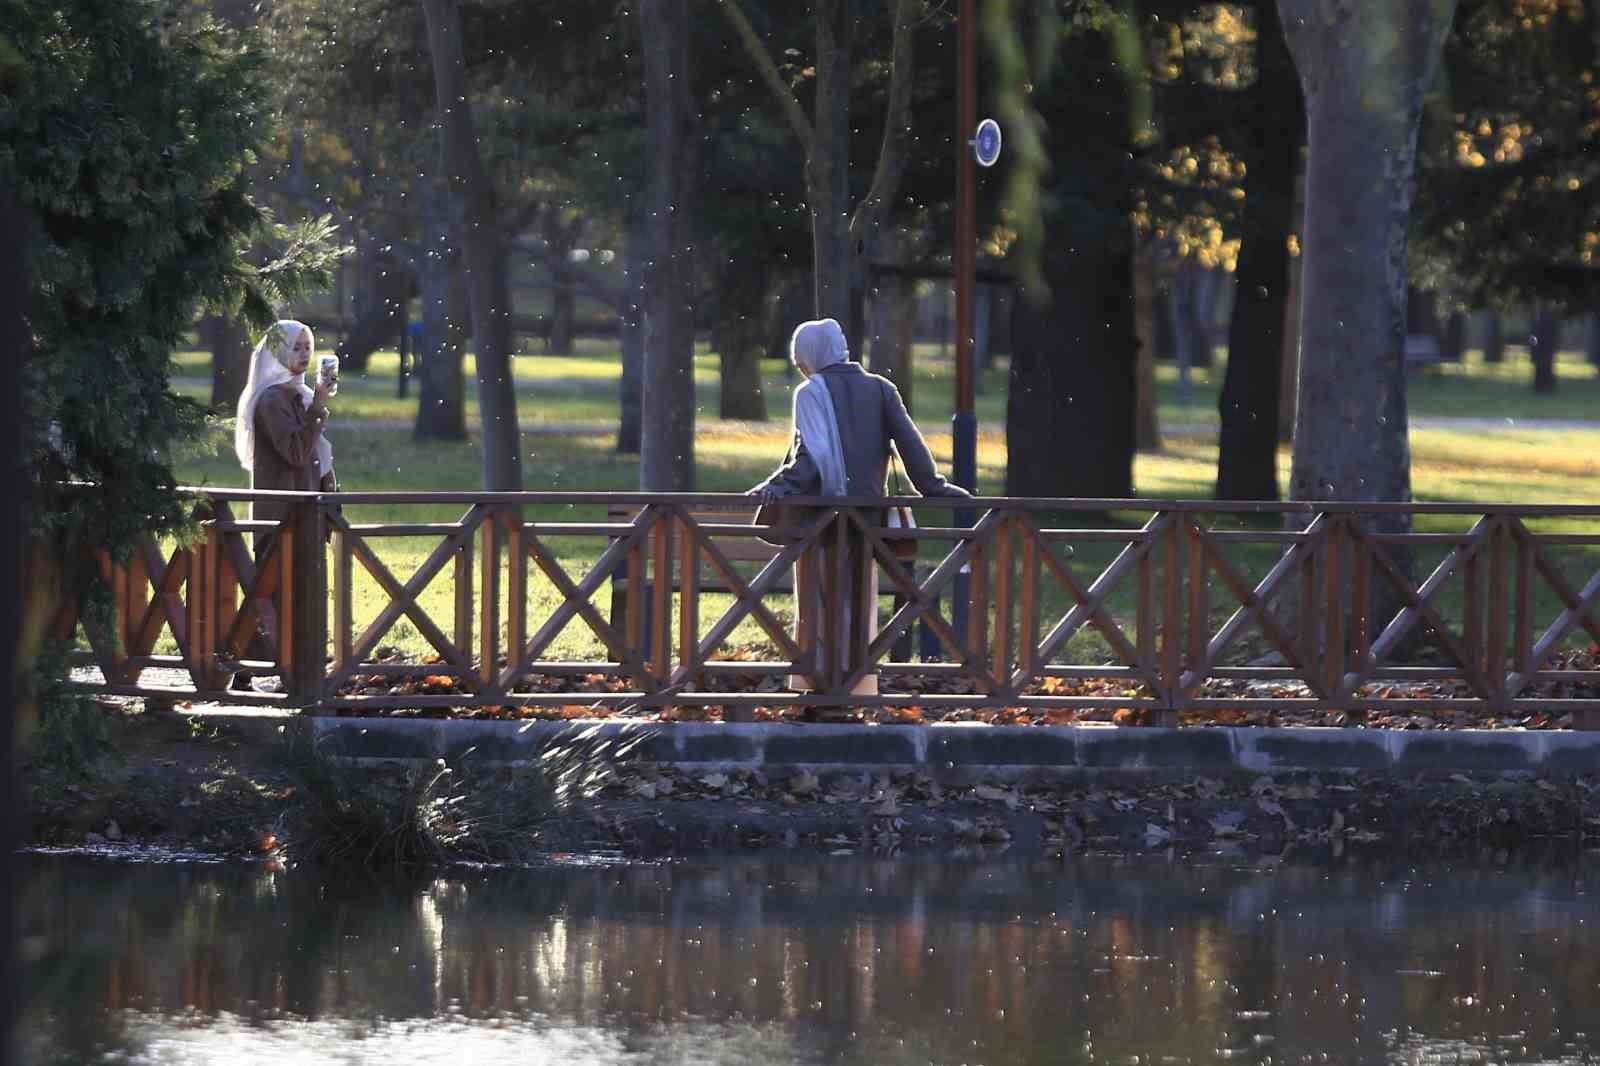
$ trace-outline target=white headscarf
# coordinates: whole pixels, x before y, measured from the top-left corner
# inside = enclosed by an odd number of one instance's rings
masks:
[[[260,398],[268,389],[290,382],[297,382],[303,405],[309,408],[315,392],[304,382],[304,373],[297,375],[289,372],[288,363],[300,334],[309,328],[297,320],[279,320],[264,334],[253,353],[247,381],[238,403],[235,430],[235,452],[244,470],[253,470],[256,444],[254,418]],[[322,475],[332,472],[331,444],[319,433],[316,449]]]
[[[801,323],[791,336],[790,352],[793,363],[808,375],[808,379],[795,390],[793,402],[793,423],[821,476],[822,495],[841,496],[849,494],[845,460],[835,408],[824,382],[815,377],[818,371],[846,360],[849,354],[846,340],[837,320],[828,318]]]

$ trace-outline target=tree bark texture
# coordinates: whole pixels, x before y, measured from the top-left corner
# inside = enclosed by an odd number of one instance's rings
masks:
[[[1453,311],[1446,316],[1440,339],[1440,352],[1442,361],[1450,363],[1461,363],[1466,345],[1467,316],[1462,311]]]
[[[1006,495],[1119,498],[1133,495],[1135,368],[1133,306],[1127,289],[1132,270],[1131,234],[1128,240],[1080,245],[1073,254],[1048,256],[1042,264],[1050,295],[1044,302],[1024,290],[1013,303],[1011,362],[1007,411],[1008,463],[1006,477]]]
[[[721,272],[716,303],[716,319],[712,326],[712,343],[720,358],[719,417],[726,419],[764,421],[768,416],[766,400],[762,390],[761,361],[766,335],[770,272],[757,262],[734,261],[727,264]]]
[[[1556,391],[1555,360],[1560,349],[1562,329],[1562,317],[1560,311],[1545,307],[1539,311],[1534,319],[1533,330],[1528,340],[1528,347],[1534,371],[1533,390],[1538,393],[1551,393]]]
[[[1299,258],[1291,258],[1288,280],[1288,295],[1284,311],[1281,362],[1278,437],[1280,445],[1292,443],[1298,398],[1299,376],[1299,335],[1300,311]]]
[[[1497,364],[1504,362],[1504,329],[1501,314],[1496,310],[1489,310],[1482,313],[1482,340],[1481,345],[1484,363]]]
[[[0,185],[0,231],[11,236],[0,250],[0,361],[8,389],[17,406],[0,430],[0,450],[9,469],[4,482],[11,504],[0,509],[0,676],[6,683],[0,694],[0,823],[0,845],[11,856],[23,841],[24,817],[16,783],[16,740],[22,715],[18,673],[25,666],[18,653],[22,630],[22,606],[27,596],[26,540],[33,479],[25,461],[29,451],[23,434],[29,421],[23,375],[30,344],[27,322],[28,288],[23,237],[28,231],[26,218],[9,185]],[[0,1062],[18,1062],[17,1032],[18,986],[15,863],[7,862],[0,872]]]
[[[701,140],[696,104],[690,89],[691,62],[688,0],[642,0],[640,6],[646,103],[648,156],[652,161],[648,198],[650,256],[644,283],[646,326],[643,382],[640,487],[643,491],[693,491],[695,400],[693,380],[694,302],[694,208],[701,191]]]
[[[908,410],[914,411],[913,349],[917,304],[917,282],[892,271],[875,274],[870,286],[868,353],[872,371],[887,378],[895,384]],[[888,262],[897,262],[913,242],[897,229],[883,228],[879,242],[880,253]]]
[[[647,257],[648,226],[643,212],[631,205],[624,218],[624,292],[620,326],[621,372],[619,383],[619,422],[616,450],[622,454],[638,455],[641,449],[641,413],[644,346],[643,276]]]
[[[448,195],[441,182],[429,180],[423,193],[426,248],[417,265],[420,283],[420,334],[414,355],[419,388],[414,435],[415,440],[459,440],[466,439],[464,361],[466,334],[465,323],[470,314],[464,274],[459,255],[451,254],[448,236]]]
[[[1136,366],[1136,405],[1135,438],[1137,451],[1145,453],[1156,453],[1162,450],[1155,373],[1156,302],[1153,249],[1147,249],[1134,257],[1131,284],[1133,293],[1135,334],[1137,347]]]
[[[1227,362],[1219,403],[1221,425],[1215,498],[1225,500],[1278,500],[1277,455],[1281,433],[1283,358],[1291,274],[1288,240],[1295,223],[1295,183],[1305,121],[1299,84],[1274,6],[1266,2],[1257,6],[1257,83],[1247,91],[1251,128],[1245,137],[1245,194]]]
[[[1299,387],[1291,480],[1292,500],[1411,500],[1404,347],[1407,279],[1406,246],[1418,128],[1422,106],[1452,15],[1453,0],[1399,4],[1386,0],[1279,0],[1279,8],[1306,98],[1308,143],[1302,272]],[[1394,515],[1373,524],[1384,529],[1409,530],[1409,515]]]
[[[834,317],[847,331],[852,322],[849,177],[851,6],[848,0],[821,0],[814,4],[817,37],[815,125],[812,150],[806,164],[806,181],[812,220],[816,317]]]
[[[201,332],[211,350],[213,375],[210,406],[215,411],[225,413],[234,411],[248,377],[252,348],[250,339],[243,324],[237,320],[222,316],[206,316],[201,323]]]
[[[344,372],[351,374],[365,373],[371,355],[384,345],[396,342],[405,317],[405,309],[417,289],[417,279],[413,271],[393,254],[379,249],[376,237],[359,242],[363,253],[354,267],[358,274],[354,320],[349,331],[336,348]]]
[[[501,239],[493,186],[482,162],[468,93],[459,0],[422,0],[427,24],[438,111],[444,134],[444,168],[450,183],[452,232],[467,269],[467,285],[475,348],[483,453],[483,488],[489,491],[521,491],[522,485],[520,432],[511,362],[513,347],[512,310],[506,255]]]

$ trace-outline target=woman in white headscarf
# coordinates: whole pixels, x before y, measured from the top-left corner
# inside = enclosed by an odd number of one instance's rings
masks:
[[[235,428],[235,452],[243,468],[250,472],[252,489],[336,492],[331,446],[323,432],[328,418],[328,388],[319,381],[314,389],[304,381],[314,354],[314,337],[308,326],[294,320],[280,320],[262,337],[253,354],[247,382],[239,400]],[[284,513],[284,504],[264,502],[254,504],[251,515],[258,520],[276,520]]]
[[[897,452],[909,480],[920,495],[934,497],[967,497],[969,493],[940,476],[924,439],[913,423],[894,384],[850,360],[846,339],[837,321],[830,318],[802,323],[791,336],[790,358],[806,379],[795,391],[793,402],[794,439],[787,460],[773,475],[750,491],[765,502],[801,495],[883,498],[891,448]],[[845,675],[856,669],[855,659],[865,650],[877,632],[877,568],[873,566],[867,581],[846,600],[846,636],[844,648],[820,649],[817,666],[823,672],[837,660]],[[831,547],[810,550],[796,570],[797,611],[803,619],[815,612],[821,618],[821,584],[813,577],[834,564]],[[858,536],[850,540],[846,574],[859,575],[864,567],[856,564],[867,545]],[[868,673],[852,690],[857,694],[876,694],[877,675]],[[791,687],[801,690],[811,687],[806,677],[791,675]]]
[[[319,381],[314,389],[304,379],[314,356],[314,338],[308,326],[295,320],[279,320],[263,335],[252,356],[247,382],[238,402],[234,444],[238,460],[251,477],[251,489],[314,492],[337,492],[331,446],[323,432],[328,418],[328,387]],[[272,522],[285,516],[287,503],[260,499],[252,504],[252,519]],[[270,657],[270,648],[258,633],[244,657],[257,660]],[[256,558],[264,558],[277,534],[270,532],[254,534]],[[247,673],[236,674],[231,687],[243,689],[251,688]]]

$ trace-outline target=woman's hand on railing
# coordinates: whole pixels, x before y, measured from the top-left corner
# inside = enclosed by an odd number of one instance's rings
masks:
[[[754,499],[760,504],[772,503],[778,497],[770,486],[764,483],[748,490],[743,494]]]

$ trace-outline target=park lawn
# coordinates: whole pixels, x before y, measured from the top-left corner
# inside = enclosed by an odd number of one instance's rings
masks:
[[[1579,350],[1563,351],[1557,361],[1558,390],[1542,396],[1531,391],[1532,370],[1525,347],[1509,345],[1501,365],[1485,364],[1478,350],[1467,351],[1462,364],[1440,364],[1422,369],[1409,380],[1408,401],[1412,415],[1423,417],[1473,417],[1515,422],[1527,420],[1586,421],[1600,408],[1600,377]],[[522,354],[513,361],[520,421],[528,428],[602,427],[614,425],[618,419],[620,363],[615,340],[583,337],[572,356]],[[335,407],[339,418],[410,426],[416,415],[417,383],[411,380],[407,397],[398,396],[398,356],[391,350],[374,354],[365,375],[347,374]],[[1188,398],[1182,397],[1175,365],[1160,362],[1156,368],[1158,417],[1169,433],[1219,425],[1218,400],[1226,365],[1225,353],[1219,352],[1211,368],[1193,370]],[[953,410],[954,364],[948,346],[918,344],[911,405],[920,423],[927,429],[948,427]],[[981,425],[1004,424],[1007,362],[1003,356],[979,376],[975,408]],[[210,353],[188,349],[174,359],[174,390],[205,402],[210,396]],[[697,347],[695,377],[699,418],[703,423],[717,423],[719,374],[716,355],[703,343]],[[770,417],[781,420],[787,415],[792,381],[781,361],[766,361],[762,375]],[[469,353],[465,363],[467,419],[472,427],[478,422],[474,363]]]

